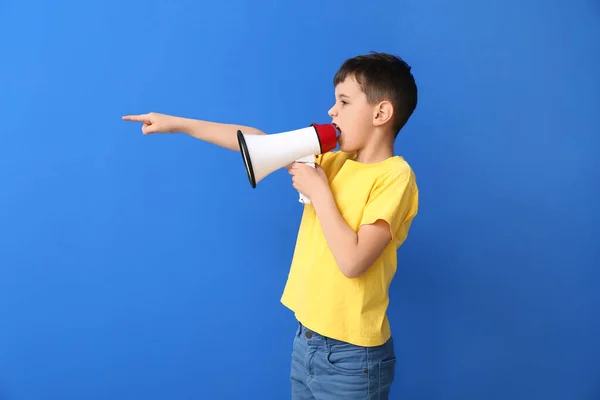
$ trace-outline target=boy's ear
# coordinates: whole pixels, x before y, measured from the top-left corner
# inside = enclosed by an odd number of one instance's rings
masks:
[[[392,104],[388,101],[382,101],[374,108],[373,121],[374,126],[381,126],[391,121],[393,114],[393,108]]]

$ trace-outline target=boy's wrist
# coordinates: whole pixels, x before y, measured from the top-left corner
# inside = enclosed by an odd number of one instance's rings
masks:
[[[172,116],[172,120],[170,133],[175,134],[179,133],[190,134],[190,129],[189,124],[188,124],[186,119],[181,117],[176,116]]]
[[[327,207],[329,203],[333,202],[333,197],[330,190],[321,190],[314,194],[312,199],[311,200],[315,208]]]

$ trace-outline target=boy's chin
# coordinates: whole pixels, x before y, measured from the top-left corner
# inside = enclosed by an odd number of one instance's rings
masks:
[[[348,152],[352,152],[352,149],[348,148],[350,147],[346,145],[342,142],[339,142],[339,149],[340,151],[348,153]]]

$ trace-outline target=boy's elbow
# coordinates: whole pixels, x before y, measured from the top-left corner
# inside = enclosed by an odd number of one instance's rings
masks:
[[[359,277],[363,273],[360,273],[356,270],[351,269],[349,270],[342,270],[342,273],[346,278],[351,279],[355,279]]]
[[[380,253],[375,253],[378,255],[368,254],[363,254],[356,252],[349,252],[346,257],[339,266],[341,271],[345,277],[350,279],[354,279],[359,277],[365,273],[375,262],[377,258]]]
[[[368,265],[363,265],[362,263],[349,261],[340,266],[340,270],[345,277],[349,279],[354,279],[360,277],[368,269]]]

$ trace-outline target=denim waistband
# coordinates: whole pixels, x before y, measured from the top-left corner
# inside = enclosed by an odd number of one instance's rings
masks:
[[[312,346],[318,346],[322,345],[325,346],[335,344],[346,343],[339,340],[328,337],[312,330],[308,328],[299,321],[298,322],[298,328],[296,336],[304,340]]]

